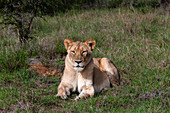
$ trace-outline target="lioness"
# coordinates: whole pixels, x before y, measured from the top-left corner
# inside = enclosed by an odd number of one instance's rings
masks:
[[[112,86],[116,86],[120,84],[120,77],[119,73],[117,69],[112,62],[112,61],[106,58],[92,58],[92,52],[94,48],[96,43],[95,40],[91,39],[87,40],[86,42],[82,42],[78,41],[74,42],[70,39],[64,39],[64,44],[68,54],[67,55],[65,61],[65,67],[61,82],[58,88],[58,91],[57,96],[63,98],[61,99],[66,99],[70,94],[70,92],[74,92],[78,90],[79,94],[75,99],[75,100],[88,97],[88,96],[93,97],[95,93],[100,92],[101,90],[109,88],[112,84]]]

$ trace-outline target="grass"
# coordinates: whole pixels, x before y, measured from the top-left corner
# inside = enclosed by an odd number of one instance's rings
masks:
[[[0,111],[7,112],[20,112],[24,111],[29,112],[52,112],[56,111],[63,112],[169,112],[170,101],[169,84],[170,79],[169,76],[169,45],[170,29],[169,16],[162,15],[156,10],[150,10],[144,13],[138,10],[131,10],[124,8],[118,8],[113,10],[109,10],[103,9],[99,10],[79,11],[73,11],[53,17],[45,17],[46,21],[42,20],[37,21],[33,26],[37,36],[36,40],[30,41],[28,45],[24,47],[19,46],[17,38],[7,35],[6,31],[0,31],[1,36],[0,49]],[[96,40],[97,44],[93,53],[93,57],[107,57],[111,59],[118,68],[121,74],[121,85],[117,88],[111,88],[107,91],[96,94],[94,98],[83,99],[78,101],[74,101],[76,94],[71,95],[68,99],[62,100],[56,97],[57,89],[61,79],[61,77],[56,76],[54,77],[38,76],[34,71],[29,69],[26,59],[33,57],[34,58],[39,58],[45,65],[49,66],[64,65],[63,59],[67,51],[64,49],[63,40],[66,38],[70,38],[76,41],[77,40],[84,41],[91,38]]]

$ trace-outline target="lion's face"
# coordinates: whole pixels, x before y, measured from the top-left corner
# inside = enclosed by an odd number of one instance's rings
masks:
[[[73,46],[69,48],[71,49],[68,50],[68,57],[70,62],[73,66],[76,71],[82,71],[86,65],[90,62],[91,58],[91,53],[92,53],[88,46],[84,44],[83,43],[78,41],[79,42],[74,42]]]
[[[90,40],[85,41],[87,42],[79,42],[81,41],[74,42],[70,39],[65,39],[64,44],[67,50],[68,54],[68,59],[69,61],[76,71],[83,71],[83,70],[87,64],[91,61],[92,57],[91,55],[95,45],[95,41],[90,39]]]

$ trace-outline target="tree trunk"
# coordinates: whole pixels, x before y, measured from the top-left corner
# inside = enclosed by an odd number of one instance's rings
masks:
[[[19,30],[19,40],[21,44],[22,45],[26,43],[26,39],[24,37],[23,31],[21,30]]]

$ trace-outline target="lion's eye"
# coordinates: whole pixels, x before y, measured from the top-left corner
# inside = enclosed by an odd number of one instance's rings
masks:
[[[70,51],[74,54],[75,54],[75,51]]]
[[[82,52],[83,54],[87,52],[88,51],[84,51]]]

